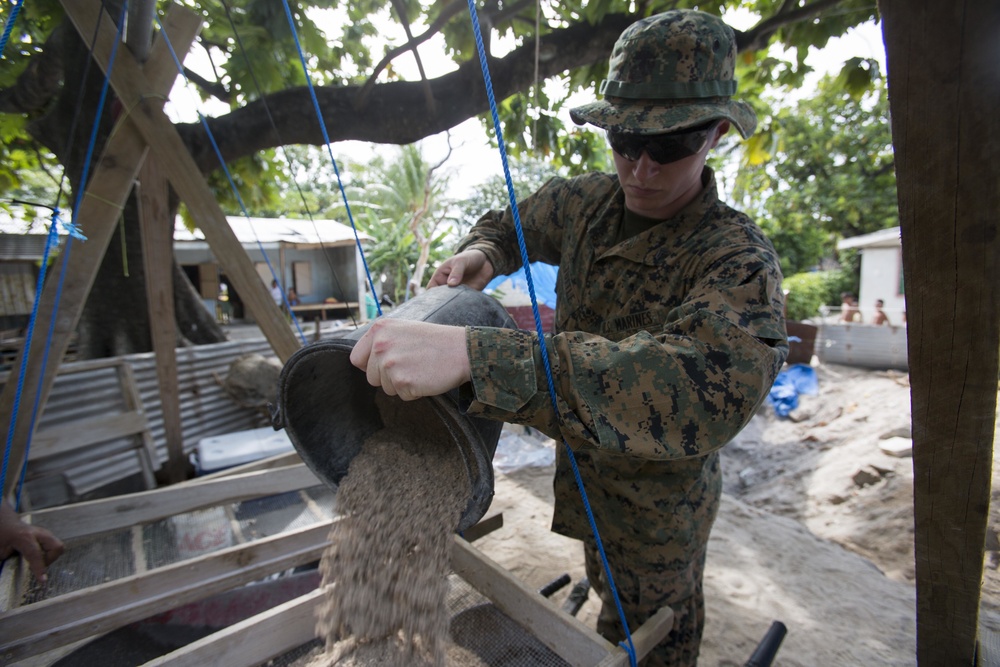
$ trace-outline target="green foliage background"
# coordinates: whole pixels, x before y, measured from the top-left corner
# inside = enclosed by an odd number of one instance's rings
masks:
[[[735,205],[753,215],[777,247],[787,279],[805,284],[814,279],[796,277],[838,257],[836,241],[898,224],[885,81],[875,60],[848,58],[839,74],[821,79],[814,95],[793,101],[811,73],[805,57],[857,24],[878,18],[874,0],[839,0],[808,19],[789,22],[738,59],[739,96],[753,105],[760,119],[759,131],[746,142],[730,138],[713,162],[722,176],[726,164],[739,166],[731,189]],[[199,45],[211,56],[215,80],[198,82],[202,99],[222,100],[234,111],[250,101],[306,83],[282,4],[274,0],[245,0],[229,3],[182,0],[206,19]],[[605,61],[567,71],[498,102],[516,190],[522,198],[548,177],[611,167],[603,134],[566,128],[560,119],[567,100],[583,91],[592,97],[608,69]],[[409,24],[415,35],[456,9],[450,4],[405,0],[391,5],[373,0],[318,0],[294,6],[298,35],[314,85],[362,85],[386,50],[399,46],[399,37],[386,41],[385,25]],[[228,166],[243,202],[253,215],[340,216],[340,194],[324,150],[286,145],[232,161]],[[377,239],[373,251],[398,284],[415,265],[412,233],[407,233],[405,207],[391,200],[408,187],[400,174],[381,173],[382,193],[377,192],[375,175],[389,166],[377,163],[345,170],[350,191],[361,196],[357,224]],[[0,206],[11,210],[10,198],[51,203],[62,185],[62,166],[49,149],[26,132],[34,117],[0,108]],[[62,19],[62,8],[56,0],[26,2],[0,66],[0,92],[12,86],[34,59],[44,54],[45,41]],[[430,262],[446,257],[455,239],[487,208],[507,205],[505,185],[496,177],[461,203],[435,196]],[[707,0],[653,0],[627,9],[643,16],[676,7],[695,7],[709,12],[738,11],[759,15],[762,23],[778,19],[790,8],[786,0]],[[542,2],[539,36],[574,23],[596,23],[627,8],[611,0]],[[503,39],[510,48],[531,45],[536,37],[536,5],[532,4],[483,7],[493,13],[491,40]],[[458,62],[476,57],[471,22],[455,13],[440,28],[445,55]],[[224,174],[218,169],[208,179],[226,213],[238,215],[242,212]],[[379,76],[379,81],[403,80],[391,61]],[[485,113],[481,118],[486,134],[493,135],[492,119]],[[824,291],[835,304],[838,290]]]

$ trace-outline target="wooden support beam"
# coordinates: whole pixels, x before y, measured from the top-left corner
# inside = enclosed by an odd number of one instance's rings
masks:
[[[916,592],[917,596],[917,662],[921,665],[974,665],[977,657],[978,614],[992,470],[1000,336],[1000,278],[998,274],[1000,190],[1000,78],[997,74],[997,36],[1000,32],[1000,4],[995,0],[883,0],[880,4],[887,58],[888,86],[896,167],[908,321],[908,353],[912,399]]]
[[[166,480],[171,483],[185,481],[188,464],[184,452],[176,356],[177,332],[174,303],[173,276],[173,222],[169,215],[168,182],[160,170],[156,158],[145,160],[140,173],[138,190],[142,247],[148,312],[152,345],[155,356],[158,384],[168,456],[165,466]]]
[[[602,638],[575,618],[563,612],[533,590],[526,586],[461,538],[455,537],[452,549],[452,569],[534,636],[571,664],[581,666],[624,667],[630,663],[627,653]],[[315,639],[315,612],[323,597],[322,590],[317,590],[243,621],[147,663],[143,667],[191,667],[216,663],[224,655],[227,666],[238,667],[260,664]],[[640,659],[670,631],[673,623],[673,611],[664,607],[632,635]]]
[[[129,118],[155,153],[161,167],[201,228],[209,245],[280,360],[286,361],[301,345],[293,333],[280,309],[271,298],[268,287],[261,280],[243,247],[230,227],[225,216],[178,133],[164,112],[161,105],[144,94],[150,87],[141,68],[129,51],[118,51],[112,72],[108,72],[113,87],[125,107],[130,110]],[[92,35],[99,26],[93,50],[97,62],[105,71],[117,36],[110,21],[98,21],[101,6],[87,0],[62,0],[68,16],[82,35]]]
[[[35,396],[39,396],[39,413],[44,408],[56,374],[74,331],[129,192],[148,150],[146,143],[130,123],[125,122],[112,134],[100,156],[78,210],[74,212],[74,220],[82,224],[88,238],[86,242],[68,240],[63,252],[67,259],[65,266],[60,259],[57,265],[66,269],[56,313],[57,293],[60,286],[59,275],[50,276],[41,294],[33,339],[29,350],[22,349],[14,365],[15,373],[19,370],[26,355],[26,367],[35,371],[27,374],[19,392],[24,398],[14,415],[14,404],[19,391],[18,382],[8,382],[0,395],[0,421],[5,437],[16,418],[7,476],[4,485],[4,496],[11,496],[25,460],[24,452],[34,426],[30,422]],[[152,55],[144,69],[148,104],[155,105],[168,95],[177,73],[165,43],[159,38],[154,45]],[[188,50],[201,25],[200,18],[188,10],[173,6],[162,23],[169,28],[175,47]],[[46,345],[46,334],[51,327],[53,332],[50,343]],[[40,378],[38,372],[44,367],[46,372]],[[78,4],[97,5],[77,0]]]
[[[270,610],[235,624],[159,658],[146,663],[142,667],[200,667],[218,663],[220,656],[225,656],[225,663],[231,667],[265,664],[269,660],[305,644],[315,638],[316,609],[323,597],[322,588],[277,606]]]
[[[33,460],[79,450],[95,444],[139,433],[148,428],[145,416],[137,412],[128,412],[115,415],[102,415],[72,422],[39,432],[34,439],[30,455]],[[126,444],[122,449],[133,447]]]
[[[673,627],[674,617],[673,610],[669,607],[664,607],[659,610],[636,630],[631,634],[636,654],[637,661],[641,661],[649,652],[667,636]],[[620,647],[616,647],[616,651],[600,662],[598,667],[627,667],[630,663],[628,653]]]
[[[558,607],[522,582],[461,538],[455,538],[452,549],[452,570],[490,600],[502,611],[522,626],[530,633],[572,665],[597,665],[606,657],[618,649],[574,617],[561,611]]]
[[[284,570],[318,560],[326,546],[332,520],[294,531],[225,549],[147,572],[7,611],[0,616],[0,660],[7,664],[95,634],[106,632],[122,626]]]
[[[300,464],[302,460],[297,451],[293,451],[272,456],[267,458],[211,473],[188,481],[182,484],[198,484],[206,481],[243,474],[247,472],[260,471]]]
[[[31,513],[26,517],[32,524],[45,527],[64,540],[145,523],[207,507],[230,503],[317,486],[321,483],[303,463],[281,469],[251,472],[236,476],[219,478],[204,482],[186,484],[40,510]]]

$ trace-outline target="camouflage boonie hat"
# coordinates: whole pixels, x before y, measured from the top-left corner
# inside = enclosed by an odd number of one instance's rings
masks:
[[[736,90],[734,71],[737,52],[734,31],[718,17],[697,10],[672,10],[639,20],[624,31],[615,44],[610,60],[608,76],[599,88],[604,100],[571,109],[570,114],[576,124],[590,123],[607,130],[649,134],[666,133],[697,126],[716,119],[728,119],[745,139],[752,134],[757,124],[756,115],[746,103],[730,99]]]

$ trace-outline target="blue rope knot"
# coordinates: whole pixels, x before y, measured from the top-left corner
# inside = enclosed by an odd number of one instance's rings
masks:
[[[70,236],[81,241],[88,241],[87,237],[82,232],[79,226],[73,221],[68,222],[62,219],[59,215],[60,211],[57,206],[53,211],[51,216],[52,222],[52,227],[59,226]]]

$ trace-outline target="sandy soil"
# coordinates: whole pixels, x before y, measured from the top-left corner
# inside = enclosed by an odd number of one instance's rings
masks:
[[[700,665],[732,667],[743,665],[774,620],[782,621],[789,629],[774,664],[789,667],[824,665],[915,665],[915,605],[912,512],[912,458],[886,454],[881,449],[907,446],[911,411],[907,375],[834,366],[818,366],[819,395],[800,397],[800,406],[786,418],[777,418],[769,408],[761,411],[739,437],[723,450],[725,495],[710,544],[705,583],[708,615]],[[489,513],[503,512],[505,526],[475,544],[526,583],[539,588],[565,572],[576,582],[584,576],[580,544],[550,532],[552,466],[542,451],[556,443],[542,439],[533,452],[522,431],[507,426],[496,461],[509,472],[498,472],[495,498]],[[988,534],[982,618],[986,626],[1000,629],[1000,584],[997,536],[1000,519],[994,502]],[[590,598],[577,616],[593,627],[598,605]],[[533,459],[534,466],[516,468],[508,464]],[[569,591],[568,586],[552,597],[558,605]],[[994,460],[994,498],[999,494]]]

